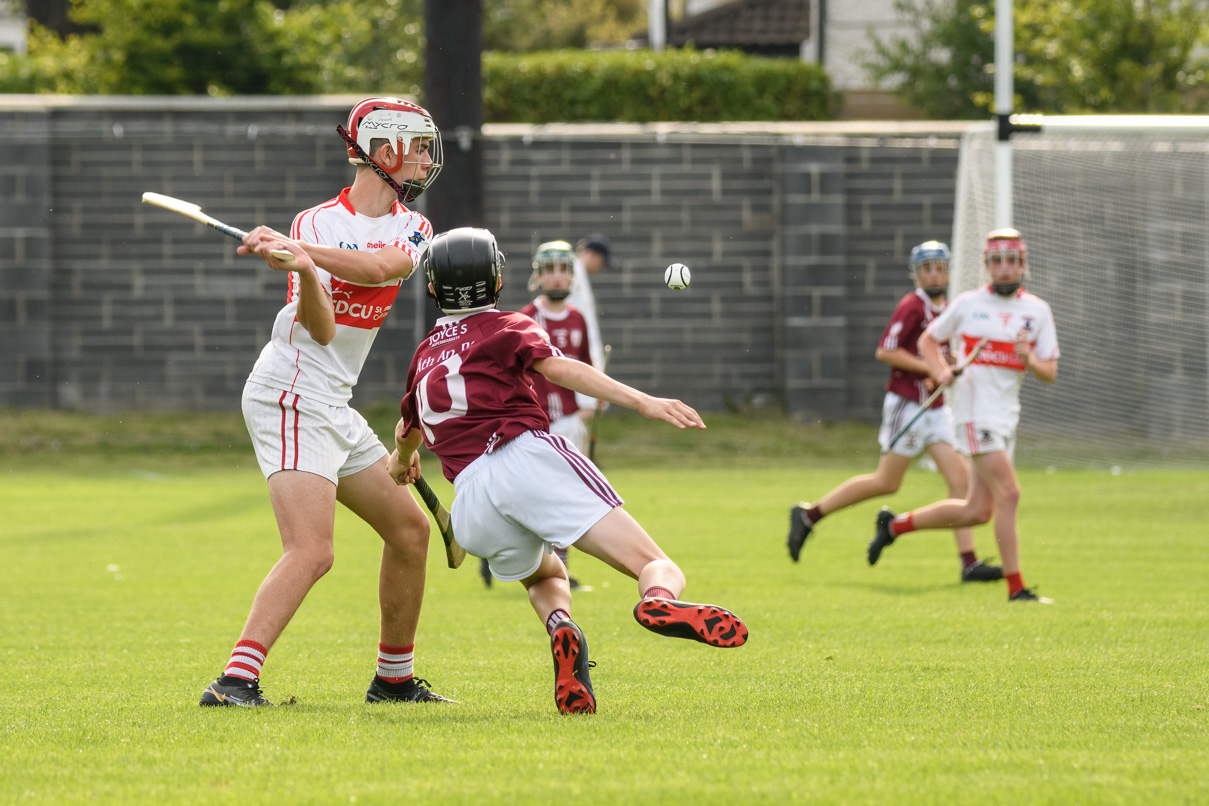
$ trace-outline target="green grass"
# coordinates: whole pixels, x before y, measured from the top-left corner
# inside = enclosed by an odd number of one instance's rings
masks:
[[[336,567],[314,590],[268,659],[263,684],[270,699],[294,704],[255,711],[197,708],[197,697],[225,661],[257,586],[280,552],[264,485],[242,436],[223,418],[160,431],[141,420],[138,439],[88,440],[103,420],[58,420],[58,452],[30,432],[27,447],[0,454],[0,624],[0,803],[384,803],[411,802],[752,803],[1204,803],[1209,797],[1203,762],[1209,753],[1209,528],[1209,473],[1022,472],[1021,529],[1026,580],[1057,600],[1054,607],[1007,605],[1002,585],[961,586],[951,535],[921,532],[890,547],[876,569],[863,563],[876,502],[868,502],[821,523],[796,566],[784,554],[785,512],[791,501],[816,495],[873,461],[867,429],[814,429],[713,417],[694,454],[671,428],[662,436],[622,417],[606,420],[600,461],[631,511],[688,574],[686,598],[720,602],[746,617],[752,634],[747,647],[724,651],[654,636],[633,623],[634,583],[581,554],[572,554],[573,571],[596,590],[576,597],[575,615],[590,640],[600,712],[591,718],[556,715],[546,638],[518,584],[484,589],[471,563],[451,572],[433,548],[417,651],[417,672],[460,706],[364,705],[376,647],[378,538],[347,512],[338,513]],[[917,472],[888,503],[906,508],[941,495],[938,477]],[[434,488],[448,501],[451,490],[429,464]],[[989,529],[979,529],[979,549],[994,554]],[[40,432],[29,421],[0,430]]]

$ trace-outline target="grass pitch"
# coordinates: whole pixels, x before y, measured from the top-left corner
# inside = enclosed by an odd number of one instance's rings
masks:
[[[40,444],[0,456],[0,557],[4,558],[0,642],[0,801],[8,803],[368,803],[427,802],[738,803],[1203,803],[1209,799],[1204,760],[1209,754],[1209,527],[1209,473],[1022,472],[1021,540],[1026,581],[1057,601],[1054,606],[1008,605],[1003,585],[961,585],[951,534],[921,531],[894,544],[871,569],[862,555],[880,502],[905,509],[941,495],[940,478],[916,471],[897,495],[832,516],[819,526],[795,566],[784,551],[787,507],[869,467],[877,454],[870,433],[791,434],[735,418],[714,418],[698,456],[683,434],[648,440],[642,422],[606,420],[601,463],[631,510],[690,578],[686,598],[729,606],[748,620],[749,645],[729,651],[654,636],[633,622],[634,583],[582,554],[572,553],[572,572],[596,590],[576,596],[573,613],[589,639],[600,713],[576,718],[556,714],[548,642],[518,583],[483,587],[472,560],[449,572],[435,536],[417,650],[417,672],[460,706],[366,705],[377,637],[377,537],[347,512],[337,514],[337,566],[314,590],[269,657],[262,682],[274,710],[200,709],[196,698],[222,668],[258,584],[280,553],[265,486],[236,427],[191,434],[175,447],[170,426],[154,441],[84,440],[70,422],[54,425],[60,449]],[[981,554],[995,554],[990,530],[976,532]],[[429,464],[436,491],[448,502],[451,492]]]

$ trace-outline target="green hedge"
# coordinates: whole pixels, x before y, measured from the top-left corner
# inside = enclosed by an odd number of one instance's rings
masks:
[[[818,65],[796,59],[752,57],[737,51],[700,51],[685,49],[654,53],[650,51],[559,51],[522,54],[484,53],[483,58],[484,115],[487,122],[625,121],[630,122],[680,121],[831,120],[838,107],[827,73]]]

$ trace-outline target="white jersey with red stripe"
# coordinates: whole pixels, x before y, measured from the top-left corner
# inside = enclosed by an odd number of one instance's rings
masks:
[[[962,361],[984,337],[989,341],[955,383],[949,399],[954,421],[959,428],[965,423],[976,423],[981,427],[1000,429],[1006,434],[1014,433],[1020,412],[1019,392],[1026,369],[1014,350],[1017,334],[1025,332],[1033,351],[1039,360],[1058,359],[1059,349],[1052,311],[1046,302],[1021,288],[1009,298],[998,295],[988,285],[962,294],[952,301],[926,330],[938,342],[945,343],[957,339],[958,362]]]
[[[376,334],[395,301],[403,279],[396,278],[378,285],[363,285],[345,281],[318,267],[317,275],[332,297],[337,332],[328,345],[317,344],[297,321],[299,282],[296,272],[288,275],[287,301],[275,319],[272,335],[253,368],[249,381],[292,393],[332,406],[347,405]],[[391,245],[404,251],[416,266],[434,231],[426,218],[396,202],[389,215],[371,217],[356,213],[348,199],[348,187],[338,197],[300,213],[293,222],[291,238],[328,247],[374,252]]]

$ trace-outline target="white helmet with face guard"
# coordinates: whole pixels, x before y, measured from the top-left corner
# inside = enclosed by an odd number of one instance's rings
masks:
[[[350,112],[346,129],[350,138],[367,158],[372,159],[373,145],[376,140],[387,140],[395,153],[394,165],[375,164],[388,174],[396,172],[408,161],[416,162],[418,158],[412,151],[412,142],[416,137],[427,141],[431,165],[423,179],[402,181],[405,202],[410,203],[420,196],[435,180],[443,165],[443,151],[440,133],[429,113],[418,105],[398,98],[377,97],[362,100]],[[367,164],[361,155],[349,144],[348,151],[350,163],[356,165]]]
[[[1019,279],[1010,283],[995,283],[992,278],[991,288],[997,295],[1010,296],[1019,289],[1028,273],[1028,250],[1020,232],[1013,228],[1001,228],[987,233],[983,254],[985,268],[990,271],[991,261],[1006,262],[1021,267]]]
[[[574,250],[569,242],[560,240],[541,243],[536,249],[532,264],[532,272],[528,282],[528,289],[532,292],[542,291],[550,299],[558,300],[566,298],[570,293],[570,288],[553,290],[543,288],[539,279],[545,274],[553,271],[557,267],[561,267],[568,275],[573,275],[576,255]]]

